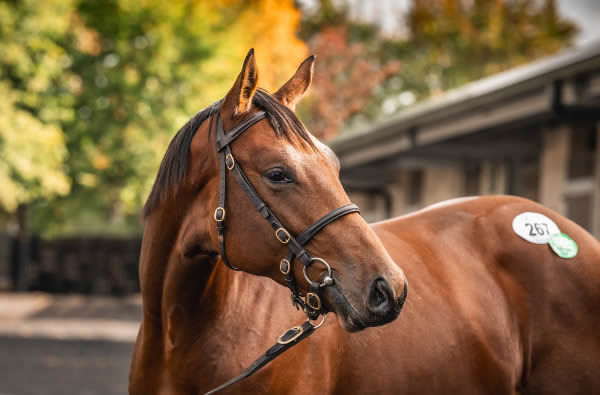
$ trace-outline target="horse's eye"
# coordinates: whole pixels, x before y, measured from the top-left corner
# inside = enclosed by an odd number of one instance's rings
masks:
[[[276,184],[282,184],[294,182],[293,181],[282,169],[272,169],[265,174],[269,181]]]

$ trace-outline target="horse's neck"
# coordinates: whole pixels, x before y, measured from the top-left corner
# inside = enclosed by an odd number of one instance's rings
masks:
[[[291,325],[295,325],[303,320],[303,315],[292,308],[287,290],[269,279],[227,269],[220,260],[212,263],[209,259],[185,264],[176,252],[175,247],[186,207],[172,207],[162,206],[149,215],[146,221],[140,261],[140,275],[144,314],[144,337],[150,347],[165,347],[189,344],[199,339],[209,348],[226,339],[230,340],[225,346],[238,344],[241,338],[252,343],[253,350],[247,355],[256,356],[263,352],[262,348],[270,346],[276,337]],[[203,352],[193,352],[200,358],[204,357]],[[179,202],[194,200],[182,198]]]
[[[178,274],[177,289],[167,286],[164,300],[167,305],[181,304],[189,314],[189,319],[195,328],[206,328],[211,332],[218,330],[237,328],[244,330],[252,328],[263,335],[268,335],[272,329],[277,332],[285,328],[286,323],[279,322],[291,316],[292,309],[288,294],[286,289],[267,278],[254,276],[244,272],[238,272],[228,269],[221,261],[217,261],[208,276],[201,280],[201,276],[206,275],[200,270],[192,268],[182,271]],[[200,283],[205,286],[199,288]]]
[[[157,210],[146,220],[140,258],[139,272],[141,289],[145,318],[151,318],[154,320],[160,320],[164,283],[169,265],[169,260],[177,235],[178,219],[174,217],[166,215],[162,212]]]
[[[169,222],[178,220],[168,216],[163,217],[159,215],[155,218],[149,218],[146,225],[140,265],[140,274],[145,317],[155,319],[164,329],[170,319],[177,323],[180,318],[200,330],[199,326],[213,328],[215,321],[248,324],[252,325],[263,314],[269,314],[275,310],[281,309],[284,316],[289,316],[292,309],[288,304],[289,298],[284,288],[275,284],[270,279],[253,276],[242,272],[235,272],[227,268],[220,262],[199,262],[191,264],[180,262],[172,251],[177,233],[176,227],[169,232]],[[273,323],[277,331],[285,327],[274,321],[268,321]],[[260,320],[261,325],[265,324],[265,320]]]
[[[175,246],[179,229],[180,219],[173,215],[178,210],[156,210],[146,221],[140,259],[140,279],[145,318],[160,321],[165,319],[169,308],[173,305],[178,305],[187,310],[189,306],[210,305],[206,303],[199,303],[204,299],[211,298],[207,293],[207,285],[214,274],[215,265],[209,259],[196,263],[184,263],[175,251]]]
[[[215,263],[206,262],[186,263],[177,260],[176,254],[172,252],[175,236],[162,236],[169,233],[167,229],[147,223],[140,272],[143,284],[144,322],[132,369],[137,372],[144,372],[144,385],[167,386],[177,377],[182,380],[201,380],[203,387],[216,386],[242,371],[274,343],[279,335],[292,326],[300,324],[305,318],[302,313],[292,308],[288,290],[270,279],[230,270],[219,260]],[[184,376],[165,376],[166,369],[161,370],[161,362],[170,361],[173,372],[181,372]],[[185,375],[189,366],[194,366],[195,378],[191,379]],[[160,238],[153,238],[153,231],[157,231]],[[149,367],[155,367],[154,376]]]

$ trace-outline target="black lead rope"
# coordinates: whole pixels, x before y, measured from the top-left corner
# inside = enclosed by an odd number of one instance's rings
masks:
[[[301,325],[291,328],[279,337],[278,342],[253,363],[240,375],[206,393],[212,394],[223,389],[248,377],[290,348],[313,333],[323,322],[325,318],[320,299],[320,288],[333,284],[332,271],[328,263],[322,258],[312,257],[304,247],[312,237],[329,224],[347,214],[360,212],[355,204],[348,204],[331,211],[311,225],[296,238],[287,230],[259,195],[241,168],[236,162],[231,149],[231,143],[254,124],[267,117],[266,112],[260,111],[243,121],[226,135],[219,114],[216,115],[216,148],[219,155],[219,173],[220,183],[218,205],[214,213],[218,237],[219,251],[223,263],[232,270],[240,270],[229,262],[226,255],[225,246],[226,192],[226,178],[227,171],[232,172],[235,179],[257,210],[269,223],[273,229],[275,238],[281,243],[289,247],[286,256],[280,263],[280,268],[287,286],[290,290],[292,303],[297,309],[301,307],[309,319]],[[303,265],[303,275],[310,285],[310,292],[306,293],[303,298],[297,288],[293,271],[293,263],[296,257]],[[322,278],[322,282],[315,282],[308,277],[307,268],[315,262],[319,262],[325,267],[326,273]],[[317,325],[313,325],[309,320],[315,320],[323,313],[323,321]],[[214,123],[211,119],[211,128]]]
[[[286,351],[297,344],[304,339],[312,334],[318,327],[307,321],[300,326],[293,327],[280,336],[277,343],[270,348],[260,357],[251,364],[244,372],[219,386],[205,393],[205,395],[214,394],[252,375],[267,364]]]

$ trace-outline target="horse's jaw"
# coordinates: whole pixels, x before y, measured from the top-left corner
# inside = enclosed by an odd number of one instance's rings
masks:
[[[361,318],[356,308],[354,307],[337,287],[331,287],[326,292],[327,297],[331,302],[331,308],[337,317],[342,328],[348,332],[356,332],[365,329],[367,326]]]
[[[376,319],[366,312],[362,313],[360,311],[365,311],[364,307],[347,296],[342,287],[336,284],[329,287],[325,287],[324,296],[329,311],[333,312],[337,317],[342,328],[348,332],[357,332],[365,329],[369,327],[381,326],[392,322],[397,319],[403,307],[407,294],[407,287],[406,278],[404,278],[404,286],[402,292],[397,298],[394,308],[384,317],[379,317]]]

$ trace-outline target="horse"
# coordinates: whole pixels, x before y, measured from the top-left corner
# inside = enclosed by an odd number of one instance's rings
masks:
[[[225,388],[221,393],[344,394],[397,393],[410,394],[538,394],[591,393],[600,386],[600,313],[600,245],[596,239],[570,220],[534,202],[511,196],[472,197],[437,205],[403,217],[368,225],[352,206],[339,180],[340,164],[333,152],[308,132],[293,111],[311,83],[315,58],[311,55],[274,95],[258,88],[258,70],[252,49],[245,59],[242,70],[224,99],[201,111],[182,127],[170,144],[145,207],[145,225],[140,260],[140,281],[144,312],[132,358],[129,382],[129,394],[203,394],[237,375],[262,354],[285,329],[307,319],[331,317],[308,337],[243,381]],[[547,243],[528,239],[517,219],[532,213],[545,219],[537,231],[550,223],[578,244],[577,255],[561,256]],[[307,238],[305,230],[321,226]],[[410,296],[406,298],[407,278],[410,282]]]

